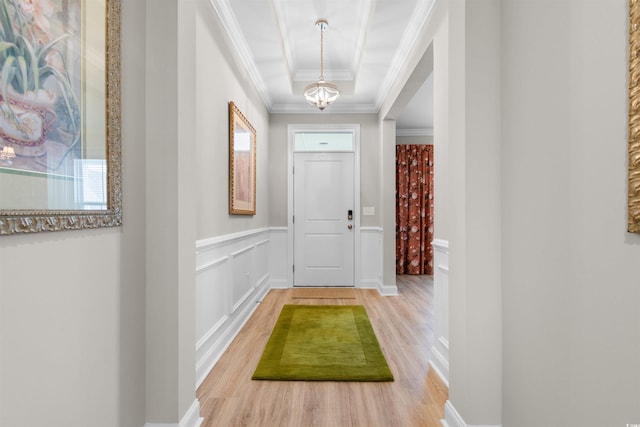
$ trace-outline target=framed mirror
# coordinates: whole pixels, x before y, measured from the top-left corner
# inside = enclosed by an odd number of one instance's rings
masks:
[[[46,0],[43,5],[37,2],[14,0],[0,0],[0,150],[0,235],[117,226],[121,224],[120,68],[120,0]]]
[[[256,131],[250,123],[233,102],[229,102],[229,214],[255,215],[256,211]]]

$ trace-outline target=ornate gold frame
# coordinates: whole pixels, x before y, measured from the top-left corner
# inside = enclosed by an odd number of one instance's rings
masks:
[[[255,129],[234,103],[230,101],[229,106],[229,214],[256,215],[256,133]]]
[[[640,2],[636,0],[630,0],[629,5],[629,119],[629,137],[628,147],[629,151],[628,166],[628,232],[640,233]]]
[[[106,82],[105,94],[106,126],[107,208],[103,210],[86,211],[60,210],[0,210],[0,235],[49,231],[71,230],[118,226],[122,223],[121,166],[121,136],[120,129],[121,119],[120,78],[121,74],[120,51],[120,36],[121,0],[106,0],[105,32],[106,44],[105,50]]]

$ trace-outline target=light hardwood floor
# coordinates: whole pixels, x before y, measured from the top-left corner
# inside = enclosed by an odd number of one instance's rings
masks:
[[[416,426],[439,427],[448,393],[447,389],[428,365],[429,355],[433,337],[432,328],[433,281],[430,276],[398,276],[399,297],[383,297],[375,290],[356,290],[356,299],[295,299],[291,297],[292,290],[271,290],[267,295],[197,391],[204,420],[202,427],[253,426],[273,427],[277,426],[302,427],[312,426],[335,427],[361,426],[366,427],[412,427]],[[366,309],[383,351],[395,378],[395,382],[377,383],[277,381],[252,381],[251,377],[279,314],[283,304],[363,304]]]

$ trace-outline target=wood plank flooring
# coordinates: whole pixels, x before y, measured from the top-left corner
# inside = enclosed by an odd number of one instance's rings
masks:
[[[433,336],[432,330],[433,314],[432,310],[433,286],[432,278],[428,276],[398,276],[399,296],[389,297],[380,296],[377,290],[356,289],[356,299],[292,299],[292,289],[270,291],[197,391],[204,420],[202,427],[252,426],[283,427],[319,426],[324,427],[439,427],[448,393],[447,389],[428,365]],[[366,309],[388,363],[396,381],[383,383],[276,381],[252,381],[251,377],[279,314],[284,304],[363,304]]]

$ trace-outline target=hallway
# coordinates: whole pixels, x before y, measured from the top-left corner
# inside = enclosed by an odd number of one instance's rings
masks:
[[[270,291],[198,390],[197,395],[201,403],[202,427],[231,426],[372,426],[376,425],[408,427],[412,426],[439,427],[448,393],[446,388],[428,365],[432,336],[432,317],[433,280],[431,276],[397,276],[399,297],[382,297],[376,290],[356,289],[356,299],[292,299],[292,289]],[[251,377],[283,304],[361,304],[365,306],[386,358],[396,381],[388,383],[253,381]]]

